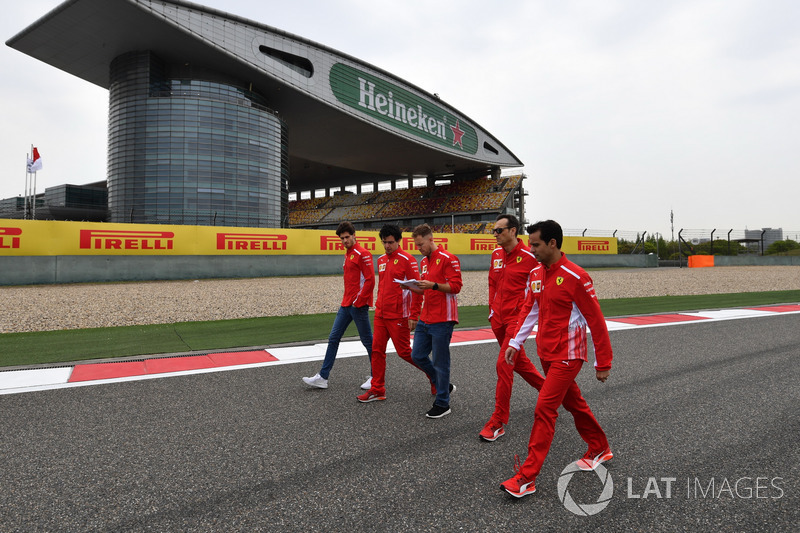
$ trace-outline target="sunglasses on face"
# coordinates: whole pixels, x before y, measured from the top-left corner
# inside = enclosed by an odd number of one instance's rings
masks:
[[[495,234],[498,235],[504,230],[509,229],[506,227],[503,227],[499,228],[495,228],[491,231]]]

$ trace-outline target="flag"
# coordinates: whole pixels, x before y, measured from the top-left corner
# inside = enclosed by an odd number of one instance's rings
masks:
[[[27,164],[27,172],[32,173],[42,169],[42,161],[38,151],[38,148],[34,147],[33,150],[33,155],[32,159],[28,157]]]

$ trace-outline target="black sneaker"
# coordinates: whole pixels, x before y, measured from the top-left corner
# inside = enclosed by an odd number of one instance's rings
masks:
[[[454,384],[450,383],[449,386],[449,393],[452,393],[456,391],[457,389],[457,388]]]
[[[426,417],[436,419],[440,418],[451,413],[450,407],[444,407],[434,404],[432,408],[426,413]]]

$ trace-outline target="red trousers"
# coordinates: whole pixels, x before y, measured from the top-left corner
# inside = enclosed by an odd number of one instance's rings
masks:
[[[501,347],[496,364],[497,378],[494,413],[491,417],[504,424],[508,424],[510,408],[510,401],[514,377],[514,371],[518,373],[524,380],[539,391],[544,383],[544,378],[527,356],[523,347],[516,355],[514,365],[510,365],[505,362],[505,354],[511,334],[514,329],[512,325],[502,323],[498,321],[491,321],[492,329]]]
[[[535,409],[533,426],[528,447],[528,455],[519,472],[530,480],[534,479],[539,473],[552,442],[560,404],[573,416],[575,426],[583,440],[587,443],[589,451],[599,453],[608,448],[608,442],[605,434],[582,395],[575,379],[581,368],[584,361],[575,359],[566,361],[547,361],[541,360],[545,374],[544,384],[539,393]]]
[[[394,347],[400,357],[417,368],[420,368],[412,361],[411,354],[410,331],[407,318],[391,319],[385,319],[376,315],[374,319],[371,361],[372,369],[372,378],[371,389],[381,395],[385,394],[386,349],[390,338],[393,343]]]

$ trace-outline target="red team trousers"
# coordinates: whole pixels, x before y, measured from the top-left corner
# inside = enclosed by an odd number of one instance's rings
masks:
[[[561,404],[573,416],[576,429],[587,444],[589,451],[600,453],[609,447],[606,436],[593,414],[575,381],[584,361],[577,359],[562,361],[546,361],[540,359],[546,376],[537,399],[534,416],[534,422],[528,447],[528,455],[520,470],[521,474],[530,480],[534,479],[540,471],[553,439],[558,409]]]
[[[410,332],[407,318],[384,319],[375,315],[374,320],[372,350],[371,358],[372,372],[371,389],[381,395],[385,395],[386,348],[390,339],[391,339],[399,357],[418,368],[413,362],[411,358]]]
[[[493,415],[495,419],[503,424],[507,424],[510,416],[510,401],[514,376],[514,371],[518,373],[525,381],[538,390],[542,389],[544,378],[527,356],[523,347],[517,352],[514,365],[507,364],[505,360],[505,352],[509,345],[509,341],[514,331],[514,325],[505,324],[498,320],[492,319],[490,321],[493,332],[500,345],[500,351],[496,364],[497,378],[495,408]]]

